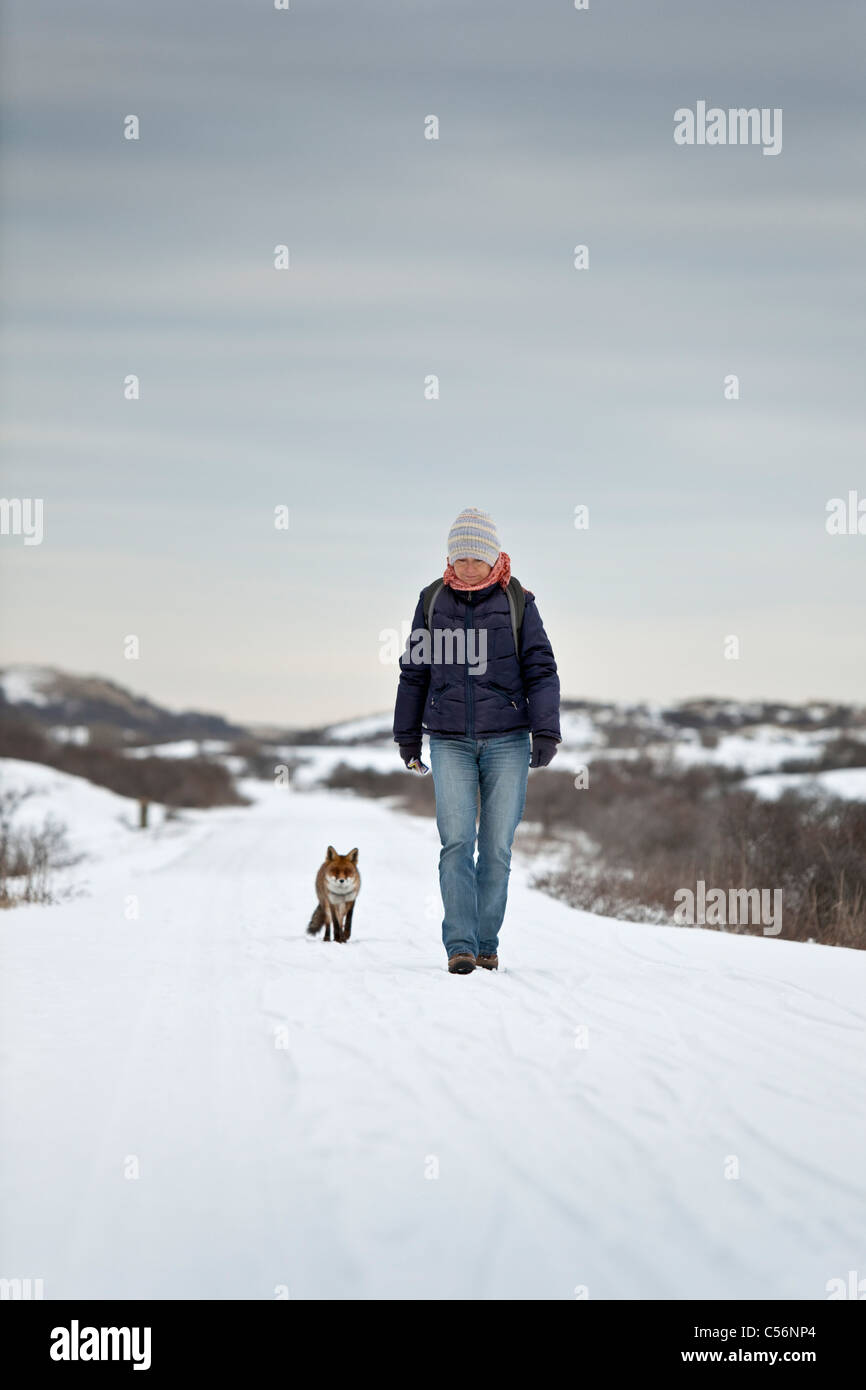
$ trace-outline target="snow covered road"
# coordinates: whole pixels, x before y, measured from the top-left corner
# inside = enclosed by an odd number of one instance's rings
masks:
[[[866,1267],[866,953],[700,930],[621,923],[576,912],[534,891],[516,863],[498,973],[448,976],[440,942],[435,825],[348,794],[286,791],[254,782],[255,806],[195,814],[174,838],[157,840],[131,830],[89,869],[90,897],[0,914],[3,974],[0,1073],[4,1135],[0,1197],[0,1276],[44,1279],[45,1297],[571,1299],[584,1287],[590,1298],[825,1298],[827,1281]],[[363,882],[351,942],[343,947],[306,936],[315,872],[327,844],[358,849]]]

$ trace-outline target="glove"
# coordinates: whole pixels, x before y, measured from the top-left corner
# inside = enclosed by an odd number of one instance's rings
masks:
[[[548,766],[557,752],[557,740],[548,735],[538,734],[532,734],[532,750],[530,762],[530,768],[539,768]]]
[[[399,745],[399,752],[402,759],[407,766],[414,759],[420,759],[422,748],[421,740],[411,744]]]

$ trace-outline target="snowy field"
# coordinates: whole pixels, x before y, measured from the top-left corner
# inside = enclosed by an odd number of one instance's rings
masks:
[[[528,887],[528,869],[516,863],[498,973],[448,976],[440,943],[434,823],[350,795],[243,784],[254,806],[197,812],[138,833],[133,803],[48,769],[6,762],[1,777],[33,784],[91,858],[75,871],[88,896],[1,913],[0,1080],[5,1123],[0,1198],[0,1276],[43,1279],[46,1298],[237,1298],[370,1299],[566,1299],[586,1285],[591,1299],[825,1298],[827,1281],[863,1267],[866,1215],[866,953],[702,930],[621,923],[572,910]],[[327,844],[358,849],[363,883],[351,942],[342,947],[306,936],[314,875]]]
[[[812,774],[800,773],[768,773],[754,776],[745,780],[744,787],[765,799],[775,799],[787,791],[794,790],[809,796],[831,796],[846,800],[866,800],[866,767],[832,769]]]

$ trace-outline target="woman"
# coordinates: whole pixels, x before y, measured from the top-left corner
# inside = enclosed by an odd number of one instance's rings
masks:
[[[474,508],[460,513],[449,533],[447,563],[443,579],[421,592],[411,634],[401,661],[393,731],[404,763],[415,770],[426,771],[420,761],[423,731],[428,733],[441,847],[439,872],[444,911],[442,934],[450,973],[466,974],[478,967],[498,969],[498,936],[505,912],[513,836],[524,811],[528,767],[548,766],[560,741],[558,676],[554,655],[532,595],[510,577],[510,558],[501,548],[491,516]]]

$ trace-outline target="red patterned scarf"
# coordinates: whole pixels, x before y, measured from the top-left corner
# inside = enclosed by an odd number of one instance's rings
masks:
[[[486,578],[476,584],[469,584],[460,580],[456,574],[452,564],[448,563],[444,572],[443,579],[445,584],[453,589],[463,591],[474,591],[486,588],[493,584],[498,582],[503,589],[507,588],[511,575],[511,564],[509,555],[502,550]]]

